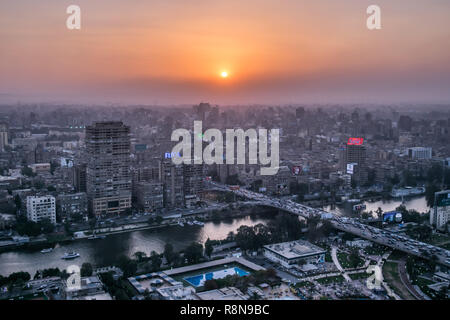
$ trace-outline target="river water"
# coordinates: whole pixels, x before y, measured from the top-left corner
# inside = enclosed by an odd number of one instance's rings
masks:
[[[149,255],[151,251],[162,252],[166,243],[171,243],[176,251],[182,249],[194,241],[203,243],[209,238],[213,240],[220,240],[226,238],[229,232],[234,232],[242,225],[254,225],[261,223],[267,224],[274,217],[268,214],[257,216],[249,216],[214,222],[207,222],[203,227],[197,226],[187,226],[183,227],[177,226],[154,230],[147,230],[111,235],[105,239],[91,240],[80,240],[57,246],[51,253],[42,254],[39,250],[22,250],[0,253],[0,275],[6,276],[13,272],[22,271],[29,272],[33,277],[37,270],[52,267],[57,267],[62,270],[73,264],[81,265],[85,261],[97,266],[107,266],[113,264],[119,256],[124,255],[131,257],[136,251],[141,251]],[[381,207],[384,212],[392,210],[402,204],[401,200],[388,200],[390,201],[363,202],[367,207],[366,211],[374,211]],[[405,204],[407,209],[414,209],[420,212],[427,212],[429,208],[427,207],[425,197],[408,199]],[[351,207],[337,207],[333,208],[327,207],[326,210],[342,215],[351,216]],[[61,256],[70,251],[77,251],[81,257],[70,261],[61,260]]]
[[[80,240],[61,245],[57,245],[52,252],[44,254],[37,250],[22,250],[0,253],[0,275],[7,276],[13,272],[22,271],[30,272],[32,278],[37,270],[57,267],[62,270],[73,264],[81,265],[85,261],[97,266],[105,266],[112,265],[122,255],[132,256],[135,252],[141,251],[149,255],[152,250],[162,254],[166,243],[171,243],[175,250],[180,250],[194,241],[203,243],[209,238],[213,240],[220,240],[226,238],[229,232],[234,232],[242,225],[252,226],[261,223],[265,224],[271,220],[272,216],[268,214],[258,216],[248,216],[215,222],[206,222],[204,226],[176,226],[153,230],[146,230],[110,235],[104,239],[90,240]],[[78,259],[68,261],[61,259],[65,252],[76,251],[81,255]]]
[[[395,200],[382,200],[374,202],[364,201],[361,203],[366,205],[366,209],[364,211],[368,212],[372,211],[373,218],[376,218],[377,216],[375,212],[378,208],[382,208],[383,212],[393,211],[403,203],[401,199]],[[429,209],[426,202],[425,196],[420,196],[422,197],[417,197],[406,199],[403,205],[409,210],[413,209],[421,213],[428,213]],[[352,212],[352,208],[353,204],[346,204],[348,205],[332,207],[327,205],[324,209],[327,211],[333,212],[339,215],[346,216],[356,216]]]

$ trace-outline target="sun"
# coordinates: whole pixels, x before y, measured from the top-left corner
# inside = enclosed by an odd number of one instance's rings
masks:
[[[228,72],[226,71],[222,71],[221,74],[222,79],[223,78],[227,78],[228,76]]]

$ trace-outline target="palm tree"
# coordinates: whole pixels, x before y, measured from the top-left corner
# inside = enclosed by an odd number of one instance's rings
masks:
[[[134,256],[138,262],[142,262],[143,259],[146,258],[146,253],[139,251],[135,253],[134,252]]]

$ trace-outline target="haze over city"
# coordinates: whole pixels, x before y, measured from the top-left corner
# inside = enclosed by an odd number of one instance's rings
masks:
[[[105,309],[119,308],[132,315],[163,313],[166,319],[215,318],[258,316],[279,319],[285,314],[304,315],[309,306],[312,313],[355,314],[354,304],[323,308],[310,300],[379,300],[391,305],[400,300],[450,300],[450,2],[446,0],[166,0],[1,0],[0,13],[0,302],[12,300],[116,300]],[[11,304],[15,318],[23,310],[61,317],[79,310],[86,316],[87,312],[76,305],[57,313],[54,306],[44,312]],[[122,309],[121,300],[144,301]],[[170,306],[159,300],[172,300]]]
[[[65,25],[67,7],[72,1],[9,1],[0,3],[0,36],[2,43],[0,54],[0,102],[117,103],[166,104],[192,104],[202,100],[217,104],[336,103],[448,102],[450,79],[450,21],[448,17],[449,2],[440,0],[422,1],[378,1],[382,14],[382,29],[374,31],[366,28],[366,8],[372,1],[272,1],[266,0],[236,1],[134,1],[76,1],[81,9],[81,30],[68,30]],[[225,71],[228,77],[220,76]]]

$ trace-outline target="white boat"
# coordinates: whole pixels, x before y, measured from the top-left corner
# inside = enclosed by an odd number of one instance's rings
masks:
[[[393,189],[391,192],[391,196],[395,198],[399,198],[403,197],[414,196],[420,195],[425,193],[426,189],[423,187],[404,187],[406,188]]]
[[[191,226],[195,224],[191,221],[187,221],[187,224]]]
[[[184,227],[184,223],[180,221],[178,221],[178,225],[182,227]]]
[[[104,239],[107,237],[104,235],[94,235],[96,236],[92,236],[88,238],[89,240]]]
[[[53,248],[45,248],[47,249],[43,249],[39,252],[44,253],[49,253],[53,251]]]
[[[80,257],[80,254],[76,252],[68,252],[70,253],[65,253],[64,256],[61,257],[61,259],[69,260],[70,259],[74,259]]]
[[[195,225],[204,226],[204,223],[200,221],[194,220],[194,222],[193,222]]]
[[[364,204],[358,204],[353,206],[353,211],[361,211],[366,209],[366,205]]]

